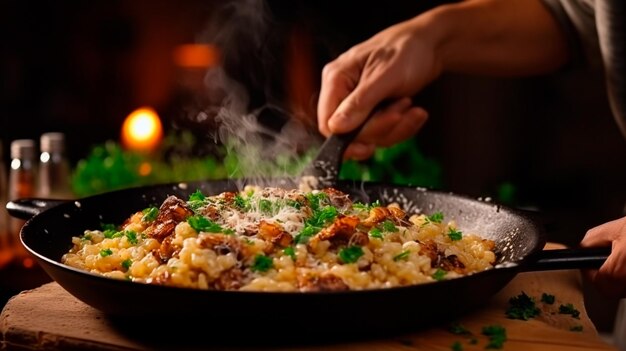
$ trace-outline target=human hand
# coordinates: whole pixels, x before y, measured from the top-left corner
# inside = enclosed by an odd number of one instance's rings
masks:
[[[415,19],[400,23],[386,29],[364,42],[355,46],[324,67],[318,107],[318,128],[324,136],[349,132],[358,126],[369,116],[373,114],[353,143],[349,146],[344,155],[346,158],[365,159],[372,155],[376,146],[389,146],[409,138],[421,128],[429,114],[421,107],[413,106],[410,98],[439,75],[442,70],[435,56],[435,45],[420,18]],[[376,110],[383,101],[390,102],[386,107]]]
[[[626,297],[626,216],[622,218],[605,223],[588,230],[585,236],[579,244],[583,247],[603,247],[612,246],[611,253],[605,262],[598,270],[586,271],[584,273],[589,280],[594,284],[601,293],[611,297]]]

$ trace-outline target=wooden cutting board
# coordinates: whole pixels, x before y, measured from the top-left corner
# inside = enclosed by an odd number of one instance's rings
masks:
[[[490,338],[480,333],[485,326],[497,325],[505,328],[507,336],[502,349],[527,351],[540,350],[617,350],[599,337],[584,308],[581,277],[578,270],[561,270],[558,271],[519,273],[505,288],[493,297],[484,308],[453,322],[465,328],[472,335],[462,335],[451,333],[449,324],[436,326],[419,332],[382,339],[310,346],[311,342],[304,341],[302,345],[294,345],[287,347],[257,347],[251,348],[211,346],[210,324],[205,335],[179,335],[186,341],[178,345],[159,342],[160,335],[167,332],[169,323],[188,323],[188,321],[162,321],[146,320],[147,324],[154,325],[155,332],[149,342],[142,341],[121,333],[109,323],[103,314],[73,297],[56,283],[48,283],[36,289],[22,292],[11,299],[0,314],[0,329],[3,349],[38,350],[158,350],[162,349],[191,350],[209,349],[214,350],[334,350],[339,351],[370,350],[392,351],[411,350],[485,350]],[[534,298],[542,311],[539,316],[526,321],[509,319],[505,315],[511,297],[519,296],[523,292]],[[558,306],[571,303],[581,313],[578,319],[571,315],[558,313]],[[557,300],[551,305],[539,303],[542,293],[553,294]],[[246,338],[245,327],[238,337]],[[279,325],[275,337],[280,338]]]

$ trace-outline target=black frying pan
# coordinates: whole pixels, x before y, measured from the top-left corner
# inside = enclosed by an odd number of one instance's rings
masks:
[[[374,332],[399,331],[452,319],[480,306],[507,284],[518,272],[538,270],[599,267],[608,255],[606,250],[600,253],[588,250],[558,250],[542,251],[546,240],[542,226],[534,219],[521,211],[455,194],[410,187],[402,187],[373,183],[339,182],[336,186],[359,201],[399,202],[408,212],[422,212],[428,214],[440,211],[449,219],[455,219],[464,232],[475,232],[495,241],[498,255],[497,268],[460,278],[413,286],[361,291],[300,293],[209,291],[142,284],[102,277],[61,264],[59,258],[71,248],[71,237],[82,234],[85,229],[100,228],[101,223],[120,223],[131,214],[150,206],[159,205],[169,195],[176,195],[185,199],[198,188],[207,195],[240,189],[246,180],[224,180],[151,186],[120,190],[73,201],[60,201],[37,199],[24,199],[8,202],[7,208],[12,216],[28,220],[21,230],[22,243],[49,275],[72,295],[111,316],[126,318],[141,316],[147,320],[162,321],[172,316],[179,322],[192,315],[212,325],[233,326],[253,325],[252,332],[268,331],[285,335],[301,335],[310,332],[320,338],[327,333],[343,334],[353,332],[370,335]],[[268,185],[292,187],[290,181],[277,179]]]

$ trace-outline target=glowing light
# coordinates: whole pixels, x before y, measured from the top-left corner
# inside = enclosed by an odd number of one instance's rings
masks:
[[[122,130],[121,135],[122,143],[127,149],[142,152],[148,152],[153,151],[158,147],[163,135],[163,128],[158,114],[152,109],[148,107],[142,107],[132,112],[125,120],[122,126]]]
[[[148,162],[142,162],[139,167],[138,173],[142,176],[148,176],[152,171],[152,167],[150,163]]]
[[[173,53],[173,58],[176,65],[180,67],[189,68],[207,68],[216,65],[220,59],[220,52],[218,48],[212,45],[200,44],[184,44],[176,47]]]

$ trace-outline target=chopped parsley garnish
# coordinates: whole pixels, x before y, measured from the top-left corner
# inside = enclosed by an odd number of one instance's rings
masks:
[[[316,234],[328,223],[332,221],[337,217],[338,213],[337,209],[332,206],[327,206],[322,208],[315,210],[310,218],[306,220],[304,228],[301,231],[295,238],[295,243],[306,243],[308,238]]]
[[[426,216],[427,222],[440,223],[443,221],[444,216],[442,212],[435,212],[435,213],[427,217]]]
[[[504,343],[507,339],[506,333],[506,329],[499,325],[489,325],[491,326],[486,326],[482,328],[482,334],[489,337],[489,341],[485,348],[488,349],[501,349]]]
[[[434,274],[433,273],[432,278],[438,281],[439,281],[443,280],[447,273],[448,272],[442,269],[438,268]]]
[[[555,300],[555,296],[550,294],[544,293],[543,293],[541,298],[541,302],[542,302],[546,304],[554,304]]]
[[[394,256],[393,259],[394,261],[405,260],[407,259],[410,253],[409,249],[404,251]]]
[[[113,251],[109,248],[105,249],[103,249],[100,251],[100,255],[103,257],[105,257],[113,254]]]
[[[236,233],[235,230],[234,230],[230,228],[225,228],[227,229],[222,228],[222,233],[225,234],[230,235],[234,235]]]
[[[471,335],[472,333],[464,326],[459,323],[453,323],[449,325],[448,330],[451,333],[457,335]]]
[[[285,202],[287,206],[293,207],[294,208],[298,210],[302,207],[302,204],[295,200],[289,199],[288,198]]]
[[[275,211],[274,210],[274,205],[270,200],[264,199],[260,199],[258,203],[258,208],[261,213],[265,215],[273,215]]]
[[[92,240],[92,238],[91,234],[84,234],[82,238],[84,240]]]
[[[339,255],[340,260],[344,263],[354,263],[364,254],[363,250],[360,246],[352,245],[353,246],[346,247],[340,250]]]
[[[570,331],[581,332],[583,331],[583,326],[581,325],[576,325],[571,327],[570,326]]]
[[[117,232],[117,228],[115,225],[111,224],[102,224],[102,231],[105,238],[112,238],[115,233]]]
[[[250,202],[250,198],[251,197],[245,198],[239,194],[236,194],[234,198],[234,206],[243,211],[249,211],[250,207],[251,207]]]
[[[314,212],[316,211],[325,204],[327,199],[328,199],[328,195],[326,193],[322,192],[312,193],[313,192],[305,194],[305,196],[309,203],[309,205]]]
[[[193,193],[189,196],[188,203],[190,207],[194,210],[195,210],[203,206],[206,198],[204,194],[198,189]]]
[[[294,262],[296,260],[296,256],[294,248],[290,246],[291,247],[286,247],[283,251],[283,253],[291,257]]]
[[[143,214],[142,221],[146,222],[150,222],[154,221],[157,217],[159,210],[157,207],[150,207],[143,210],[142,211]]]
[[[383,239],[382,231],[378,228],[374,227],[369,231],[369,235],[372,237],[380,239]]]
[[[136,232],[132,231],[124,231],[124,234],[128,241],[129,242],[134,245],[138,243],[137,235]]]
[[[198,232],[204,231],[205,232],[218,233],[223,232],[223,228],[218,224],[201,215],[194,215],[187,218],[187,221],[192,228]]]
[[[251,270],[257,272],[265,272],[272,268],[273,268],[273,261],[270,257],[260,254],[255,257],[255,259],[253,265],[251,266]]]
[[[449,228],[448,237],[453,241],[457,241],[462,239],[462,232],[457,230],[453,228]]]
[[[559,314],[569,314],[574,318],[580,319],[579,318],[580,313],[571,303],[567,303],[569,304],[559,306]]]
[[[130,259],[125,259],[125,260],[121,262],[121,266],[126,270],[127,270],[131,267],[132,263],[132,260]]]
[[[382,222],[382,229],[387,232],[397,232],[398,230],[398,229],[393,222],[389,220],[384,220],[386,221]]]
[[[454,351],[463,351],[463,346],[459,341],[455,341],[451,346],[451,350]]]
[[[372,209],[373,208],[382,206],[379,200],[377,200],[372,203],[369,204],[360,202],[356,202],[352,204],[352,207],[355,209],[363,211],[368,211]]]
[[[540,309],[536,307],[534,299],[529,296],[523,291],[521,294],[515,297],[511,297],[509,300],[509,306],[505,312],[506,316],[510,319],[529,320],[527,319],[533,318],[540,314]]]

